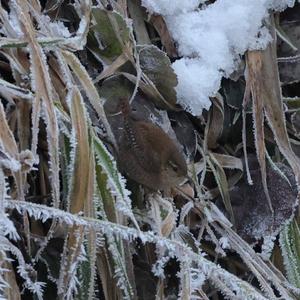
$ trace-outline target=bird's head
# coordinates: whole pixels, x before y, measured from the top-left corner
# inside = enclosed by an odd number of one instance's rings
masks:
[[[177,149],[173,149],[173,150],[163,164],[163,179],[166,185],[173,187],[181,183],[187,175],[187,165],[185,160],[183,156]]]

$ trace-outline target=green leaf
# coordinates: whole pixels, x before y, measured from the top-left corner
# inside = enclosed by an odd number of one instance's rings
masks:
[[[97,159],[97,165],[102,167],[102,171],[107,175],[107,183],[106,185],[110,190],[116,197],[118,208],[122,213],[130,218],[136,228],[140,228],[139,227],[132,211],[131,205],[131,201],[129,197],[130,192],[125,188],[125,181],[122,177],[118,171],[116,163],[114,159],[106,149],[103,143],[95,134],[93,138],[94,142],[95,151]]]
[[[178,83],[176,74],[172,68],[170,60],[166,54],[154,45],[146,46],[141,49],[139,53],[140,59],[140,65],[142,70],[154,84],[163,97],[171,104],[176,105],[176,94],[175,87]]]
[[[245,83],[241,80],[235,81],[228,79],[223,79],[222,84],[222,93],[224,96],[226,103],[232,108],[241,110],[242,108],[244,94],[245,88]]]
[[[94,144],[97,161],[96,170],[96,178],[100,204],[97,210],[101,210],[100,214],[103,220],[107,220],[118,223],[117,204],[121,202],[122,204],[122,208],[121,212],[130,217],[134,225],[138,228],[138,226],[130,206],[130,200],[128,196],[128,192],[125,188],[124,183],[117,169],[116,163],[103,144],[100,139],[94,136]],[[116,283],[116,285],[121,291],[123,299],[134,299],[134,284],[135,284],[132,273],[133,267],[131,259],[128,259],[131,255],[128,243],[111,234],[106,234],[106,248],[108,251],[109,258],[107,262],[105,262],[105,258],[100,258],[99,262],[102,266],[100,273],[101,278],[105,279],[103,284],[107,284],[107,278],[111,277],[110,271],[103,267],[108,264],[113,271]],[[106,291],[109,294],[114,292],[112,291]]]
[[[99,91],[100,96],[106,99],[108,101],[105,103],[105,107],[107,110],[108,106],[115,111],[116,107],[111,107],[112,103],[114,103],[118,104],[120,98],[124,97],[129,99],[133,92],[134,88],[134,87],[133,83],[128,80],[128,79],[121,75],[117,75],[109,78],[104,81]]]
[[[295,219],[290,224],[286,225],[281,232],[280,237],[280,242],[282,253],[283,258],[287,276],[290,282],[297,287],[300,288],[300,232],[299,227]]]
[[[130,30],[126,23],[126,22],[120,14],[99,8],[92,9],[92,14],[94,18],[96,24],[92,26],[88,35],[88,47],[94,55],[102,60],[106,63],[110,63],[123,53],[125,45],[129,43],[130,35]]]
[[[229,213],[231,222],[234,224],[234,216],[229,193],[229,188],[227,178],[225,173],[221,165],[212,152],[209,152],[209,155],[207,161],[212,171],[217,184],[221,195],[223,200],[223,202],[228,213]]]

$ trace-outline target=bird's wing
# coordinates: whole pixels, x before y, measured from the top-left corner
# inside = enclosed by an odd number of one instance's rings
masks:
[[[153,124],[140,121],[141,122],[135,122],[135,129],[136,127],[135,133],[136,143],[132,147],[138,161],[143,167],[146,171],[151,172],[160,172],[162,165],[162,153],[163,149],[158,149],[160,148],[155,140],[156,140],[161,129],[154,125]]]

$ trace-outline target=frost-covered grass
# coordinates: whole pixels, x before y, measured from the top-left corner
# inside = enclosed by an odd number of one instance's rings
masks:
[[[263,117],[267,118],[274,136],[272,151],[290,164],[298,184],[300,177],[299,162],[290,145],[281,100],[279,79],[275,76],[269,81],[259,80],[278,73],[276,55],[270,52],[274,47],[274,24],[270,15],[270,9],[278,11],[294,5],[294,1],[244,0],[230,1],[178,0],[104,1],[79,0],[69,1],[8,0],[1,2],[0,11],[0,288],[0,299],[167,299],[173,297],[181,299],[300,299],[299,228],[294,218],[296,201],[285,202],[292,206],[284,221],[259,233],[266,237],[262,246],[258,245],[255,251],[251,244],[243,239],[241,230],[235,222],[231,192],[248,169],[243,164],[239,150],[247,156],[246,121],[246,106],[252,92],[255,144],[263,183],[266,176],[265,158],[271,159],[266,152]],[[119,141],[112,121],[113,113],[103,106],[121,96],[153,103],[164,112],[147,107],[153,120],[163,118],[162,122],[169,130],[175,119],[165,112],[177,112],[182,118],[176,123],[188,126],[180,142],[189,155],[189,182],[168,197],[130,185],[119,171],[116,162]],[[244,94],[237,105],[221,84],[222,77],[228,78],[246,61]],[[242,120],[245,124],[243,140],[219,139],[224,132]],[[234,121],[228,125],[226,112],[234,107]],[[285,268],[274,258],[275,254],[284,258]],[[282,255],[276,243],[279,231]],[[264,67],[267,60],[269,67],[259,68],[261,62]],[[184,109],[178,113],[177,103]],[[141,40],[150,45],[138,45]],[[275,91],[269,98],[268,90]]]

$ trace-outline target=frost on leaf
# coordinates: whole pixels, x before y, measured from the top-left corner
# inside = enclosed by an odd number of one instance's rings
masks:
[[[116,208],[122,213],[130,218],[134,225],[138,228],[138,225],[135,219],[132,209],[131,204],[131,200],[129,196],[131,192],[125,188],[125,180],[119,172],[118,172],[115,160],[112,156],[106,149],[102,142],[98,138],[94,137],[95,152],[97,160],[97,164],[102,167],[103,172],[107,175],[107,187],[111,194],[116,197]]]
[[[272,236],[276,236],[284,224],[293,217],[296,203],[297,191],[293,174],[290,168],[282,164],[277,164],[279,170],[275,170],[269,165],[267,169],[267,179],[269,192],[274,212],[274,217],[268,207],[268,203],[262,187],[260,170],[256,159],[250,158],[250,173],[253,180],[253,185],[248,185],[247,180],[245,177],[233,188],[230,194],[237,230],[240,236],[249,241],[254,241],[269,236],[270,241]],[[269,251],[266,243],[266,253],[270,252]]]

